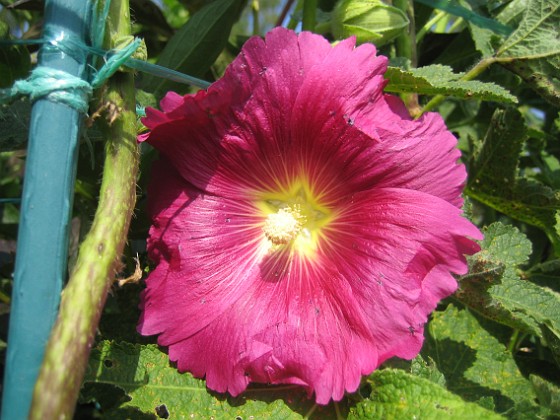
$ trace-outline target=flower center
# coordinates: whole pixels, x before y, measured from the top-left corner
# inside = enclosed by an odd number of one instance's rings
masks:
[[[328,240],[326,233],[327,227],[333,220],[335,216],[332,207],[325,202],[323,195],[315,193],[308,182],[304,179],[296,179],[285,187],[280,187],[275,191],[269,191],[258,194],[255,203],[264,218],[261,227],[264,234],[263,237],[272,251],[286,247],[295,252],[308,258],[313,258],[321,240]]]
[[[263,227],[264,234],[273,244],[278,245],[287,244],[296,238],[296,237],[301,231],[306,219],[301,213],[299,206],[290,206],[279,209],[276,213],[269,214]]]

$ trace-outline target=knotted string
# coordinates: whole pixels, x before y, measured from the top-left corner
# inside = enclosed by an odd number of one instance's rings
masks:
[[[8,104],[26,95],[33,101],[43,98],[70,106],[80,112],[86,114],[88,110],[88,104],[94,89],[98,88],[123,66],[150,74],[176,82],[192,85],[204,89],[209,87],[210,83],[161,66],[145,62],[131,57],[143,42],[139,38],[135,38],[132,42],[120,49],[107,51],[101,48],[106,20],[108,16],[110,2],[106,1],[103,8],[93,7],[90,31],[93,45],[89,46],[76,37],[63,33],[45,33],[41,39],[27,40],[0,41],[0,45],[43,44],[43,52],[61,53],[69,55],[81,63],[86,63],[91,55],[103,58],[104,64],[98,69],[92,68],[91,81],[87,81],[66,72],[43,66],[36,67],[31,73],[27,79],[16,81],[11,88],[0,89],[0,105]],[[136,107],[140,116],[145,111],[140,107]]]

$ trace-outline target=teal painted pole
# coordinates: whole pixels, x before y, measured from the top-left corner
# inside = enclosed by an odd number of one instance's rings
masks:
[[[35,382],[44,356],[44,349],[57,314],[63,282],[67,275],[68,229],[71,216],[78,147],[78,139],[82,118],[81,113],[66,105],[41,98],[33,105],[31,119],[24,185],[21,208],[12,299],[2,406],[2,420],[27,419]],[[69,36],[84,41],[87,29],[87,19],[90,13],[88,0],[47,0],[45,4],[44,26],[45,32],[49,37],[62,38]],[[50,45],[43,45],[39,57],[39,66],[60,70],[83,79],[86,75],[85,57],[69,55]]]

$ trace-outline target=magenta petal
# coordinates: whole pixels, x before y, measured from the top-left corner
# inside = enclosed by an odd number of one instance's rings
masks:
[[[326,262],[337,261],[337,270],[348,280],[354,282],[357,304],[365,313],[379,353],[380,362],[392,356],[410,358],[418,354],[422,341],[423,324],[438,302],[455,291],[457,285],[450,273],[465,274],[468,267],[464,255],[477,252],[480,248],[472,239],[483,239],[478,229],[461,216],[461,211],[440,198],[412,190],[380,188],[374,191],[355,194],[352,199],[341,212],[341,216],[328,230],[328,239],[323,250]]]
[[[460,215],[461,194],[466,174],[454,138],[437,114],[430,113],[414,122],[398,98],[382,93],[387,58],[377,57],[375,47],[366,44],[355,49],[353,38],[332,46],[320,36],[277,28],[263,38],[251,38],[220,80],[205,91],[183,97],[170,92],[161,103],[162,111],[148,109],[144,122],[151,131],[141,137],[159,150],[163,158],[153,166],[148,196],[153,223],[148,242],[149,257],[157,264],[145,283],[139,333],[158,336],[158,343],[169,347],[169,355],[179,369],[205,379],[209,388],[238,396],[251,382],[301,385],[323,405],[357,389],[361,379],[390,357],[414,358],[423,343],[423,327],[430,312],[457,287],[453,274],[465,274],[467,267],[464,255],[478,252],[479,230]],[[267,225],[278,214],[287,219],[276,227]]]

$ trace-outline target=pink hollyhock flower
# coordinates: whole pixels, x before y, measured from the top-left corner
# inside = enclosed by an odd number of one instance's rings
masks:
[[[473,239],[483,238],[477,228],[461,216],[461,194],[466,175],[455,140],[438,114],[429,113],[414,122],[399,99],[383,93],[387,58],[377,55],[374,45],[355,46],[352,38],[332,47],[322,36],[277,28],[263,39],[252,37],[222,77],[207,90],[183,97],[170,91],[160,104],[163,111],[148,109],[144,124],[152,131],[141,137],[159,150],[161,157],[152,170],[149,203],[153,222],[148,243],[149,256],[158,265],[149,276],[141,304],[143,312],[138,329],[144,335],[159,334],[158,344],[169,347],[169,356],[179,369],[206,378],[208,388],[237,396],[252,382],[302,385],[315,394],[317,403],[325,404],[357,389],[361,378],[392,356],[410,359],[417,355],[423,342],[423,326],[438,301],[454,292],[457,285],[451,273],[465,274],[467,267],[464,256],[480,249]]]

